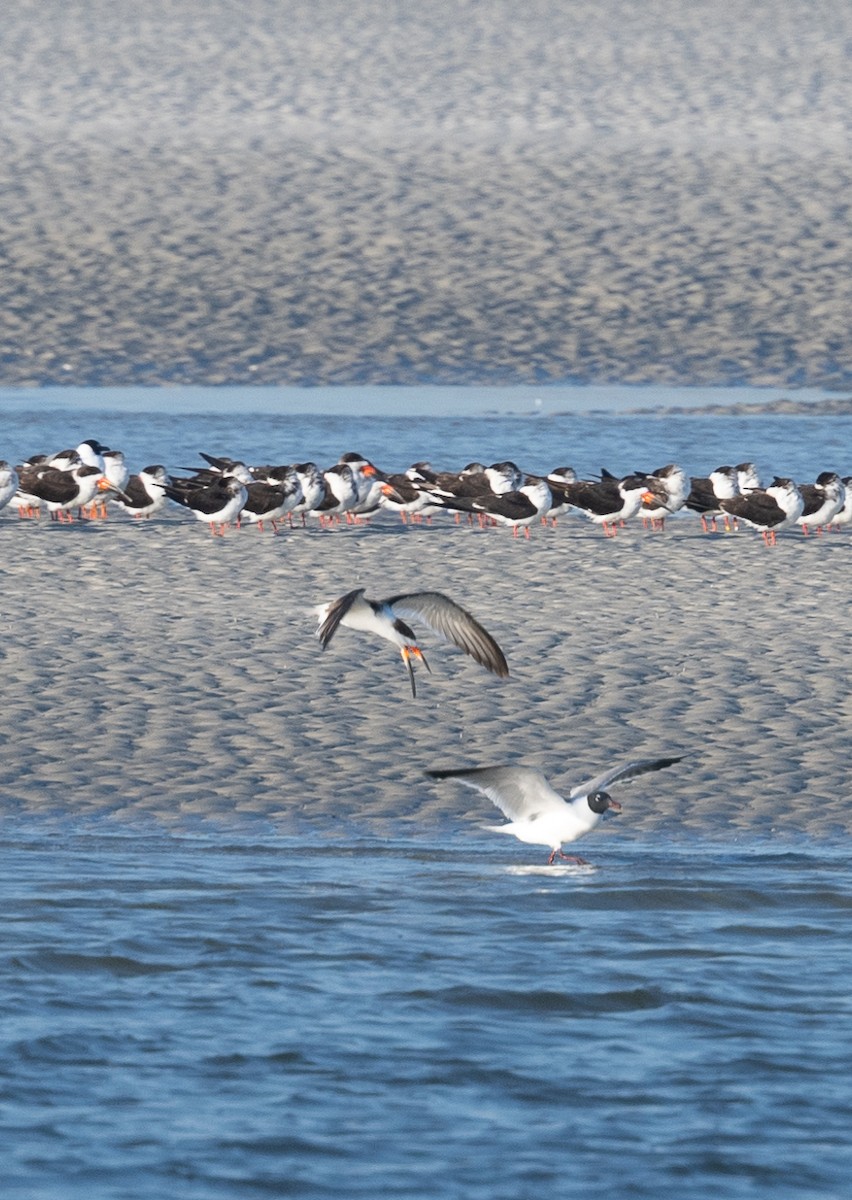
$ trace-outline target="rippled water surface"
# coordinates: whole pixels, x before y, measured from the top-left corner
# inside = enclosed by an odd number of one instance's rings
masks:
[[[852,999],[849,930],[852,900],[850,854],[821,846],[650,844],[603,837],[594,844],[594,868],[531,868],[535,852],[459,832],[437,841],[279,839],[261,828],[213,835],[127,833],[28,821],[4,832],[1,1060],[3,1196],[50,1200],[78,1196],[149,1200],[267,1195],[513,1198],[555,1193],[583,1196],[843,1197],[852,1174]]]

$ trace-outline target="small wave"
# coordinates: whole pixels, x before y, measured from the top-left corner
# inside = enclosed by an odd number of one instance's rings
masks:
[[[121,955],[89,955],[80,953],[44,950],[31,955],[15,959],[15,966],[23,971],[32,972],[94,974],[102,973],[121,978],[159,974],[182,969],[172,964],[144,961]]]
[[[455,1007],[541,1013],[585,1017],[608,1013],[639,1011],[662,1007],[667,1001],[661,989],[654,987],[641,987],[618,989],[595,993],[572,994],[546,989],[523,991],[507,989],[488,989],[464,986],[456,986],[434,991],[421,990],[410,994],[413,999],[436,1001],[449,1007]]]

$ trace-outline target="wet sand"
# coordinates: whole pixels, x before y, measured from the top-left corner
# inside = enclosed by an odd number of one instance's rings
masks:
[[[220,0],[138,4],[101,0],[70,8],[57,0],[22,0],[4,14],[0,175],[3,270],[0,276],[0,381],[6,385],[73,384],[542,384],[558,382],[848,387],[852,383],[848,123],[852,91],[846,48],[852,38],[850,6],[794,0],[763,4],[668,0],[537,0],[533,3],[386,5],[365,1],[316,5],[253,0],[238,11]]]
[[[18,520],[0,513],[5,575],[0,616],[5,737],[0,769],[2,811],[186,825],[266,819],[283,832],[307,828],[317,837],[339,837],[363,827],[405,837],[492,821],[496,813],[485,798],[451,783],[424,779],[425,769],[511,761],[540,766],[557,787],[569,786],[614,761],[679,754],[687,758],[673,768],[619,787],[624,814],[597,833],[723,836],[849,832],[848,733],[852,704],[845,638],[849,535],[783,536],[772,551],[750,532],[705,537],[692,519],[675,520],[663,536],[632,526],[610,541],[580,519],[561,519],[557,528],[535,528],[528,542],[503,529],[473,530],[443,520],[410,529],[385,516],[357,529],[230,532],[217,539],[179,512],[144,523],[123,518],[66,527]],[[471,609],[504,647],[512,675],[499,681],[426,631],[422,640],[434,674],[419,673],[416,701],[394,648],[342,629],[324,653],[315,639],[311,606],[360,584],[376,596],[417,587],[444,590]]]

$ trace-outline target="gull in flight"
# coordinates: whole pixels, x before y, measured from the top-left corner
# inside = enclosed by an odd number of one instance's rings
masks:
[[[373,600],[365,596],[363,587],[347,593],[340,598],[314,608],[318,619],[317,636],[324,650],[340,625],[382,637],[398,647],[409,674],[412,696],[417,697],[412,659],[417,659],[430,671],[429,667],[413,631],[403,618],[422,621],[446,641],[454,644],[491,672],[500,677],[508,676],[508,668],[504,654],[492,636],[463,608],[441,593],[428,591],[395,595],[382,600]]]
[[[426,773],[434,779],[456,778],[461,783],[485,794],[510,819],[506,824],[484,826],[486,830],[511,834],[524,843],[545,845],[552,850],[547,865],[552,865],[557,856],[565,860],[585,865],[584,859],[562,853],[563,844],[573,842],[593,829],[607,812],[619,813],[622,807],[605,789],[611,784],[662,769],[680,761],[680,757],[636,760],[623,766],[610,769],[574,787],[566,800],[554,790],[539,771],[528,767],[506,766],[452,770],[434,770]]]

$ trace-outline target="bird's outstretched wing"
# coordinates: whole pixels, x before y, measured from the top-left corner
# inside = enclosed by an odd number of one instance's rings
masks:
[[[569,799],[573,800],[580,796],[606,789],[610,784],[662,769],[682,760],[683,756],[678,756],[651,760],[635,760],[623,766],[611,768],[592,779],[586,781],[574,787],[569,794]]]
[[[351,591],[326,605],[320,606],[317,610],[319,617],[319,624],[316,632],[322,648],[325,649],[344,617],[358,598],[364,594],[365,588],[360,588]]]
[[[500,677],[507,677],[510,672],[503,652],[495,640],[475,619],[468,611],[443,594],[436,592],[417,592],[390,596],[383,601],[397,615],[421,620],[445,640],[455,645],[487,669]]]
[[[453,770],[433,770],[425,773],[435,779],[454,778],[463,784],[483,793],[511,820],[532,820],[547,813],[562,812],[566,809],[566,801],[550,787],[543,775],[533,768],[510,766],[491,767]]]

